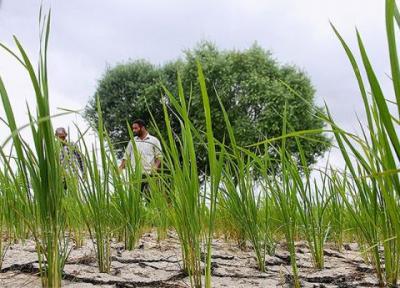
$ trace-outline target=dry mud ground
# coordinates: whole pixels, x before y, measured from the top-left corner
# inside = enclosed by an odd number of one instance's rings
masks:
[[[83,248],[72,249],[64,270],[63,287],[90,287],[191,287],[188,277],[181,269],[181,253],[178,239],[174,233],[170,232],[167,239],[157,243],[155,233],[147,233],[143,235],[137,248],[133,251],[123,250],[123,243],[112,243],[112,269],[109,274],[99,273],[96,265],[96,261],[92,243],[88,240]],[[240,251],[235,243],[228,243],[220,239],[216,239],[213,244],[213,276],[212,281],[213,287],[291,287],[290,267],[289,262],[290,258],[288,253],[282,246],[278,245],[275,256],[267,256],[267,273],[262,273],[257,270],[253,251]],[[304,243],[297,243],[297,252],[299,271],[303,287],[373,287],[378,285],[371,266],[365,264],[361,257],[356,244],[346,244],[342,254],[330,249],[325,249],[325,268],[321,271],[313,269],[309,251]],[[23,244],[15,244],[10,246],[6,254],[0,276],[0,287],[40,287],[40,280],[34,242],[27,241]]]

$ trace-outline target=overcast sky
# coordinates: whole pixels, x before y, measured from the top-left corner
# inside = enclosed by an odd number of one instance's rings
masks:
[[[179,0],[73,0],[63,1],[44,1],[52,10],[52,26],[49,56],[52,113],[57,113],[57,107],[72,109],[82,109],[94,93],[97,83],[107,66],[132,59],[144,58],[156,64],[161,64],[182,55],[182,50],[194,46],[199,40],[211,40],[224,49],[245,49],[256,41],[264,48],[270,50],[279,62],[296,65],[309,74],[316,89],[316,101],[320,103],[327,102],[335,119],[352,132],[357,126],[356,113],[362,113],[361,100],[353,73],[343,50],[329,25],[329,20],[334,23],[352,48],[356,49],[355,36],[355,26],[361,32],[372,62],[385,86],[389,87],[389,80],[384,73],[390,73],[385,38],[384,1],[380,0],[207,0],[198,1]],[[31,57],[35,60],[38,49],[38,14],[41,0],[0,0],[0,42],[14,48],[12,41],[13,33],[19,38]],[[33,107],[34,97],[30,83],[25,72],[16,61],[0,50],[0,74],[8,89],[20,125],[27,122],[25,104],[26,100]],[[84,127],[84,122],[77,115],[53,120],[56,125],[72,126],[72,120]],[[0,125],[0,142],[9,133]],[[0,117],[5,115],[0,108]]]

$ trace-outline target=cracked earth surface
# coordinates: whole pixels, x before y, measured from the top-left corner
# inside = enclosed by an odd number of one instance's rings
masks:
[[[112,243],[112,268],[109,274],[98,272],[93,245],[89,239],[82,248],[72,249],[64,269],[63,282],[63,287],[73,288],[84,287],[103,287],[107,288],[116,287],[190,287],[190,282],[186,274],[182,271],[181,262],[181,253],[178,239],[174,233],[169,233],[167,238],[159,243],[156,240],[156,233],[145,233],[134,251],[123,250],[123,243]],[[244,251],[240,250],[235,243],[217,239],[213,241],[213,258],[212,281],[213,287],[290,287],[290,257],[283,245],[278,245],[274,256],[267,256],[265,273],[259,272],[256,268],[256,261],[252,250]],[[305,244],[300,242],[297,246],[297,257],[299,269],[299,273],[303,287],[377,287],[377,281],[372,267],[364,263],[356,244],[347,244],[341,253],[331,249],[325,249],[325,269],[317,270],[312,267],[311,256]],[[25,243],[15,244],[9,247],[4,259],[0,275],[0,287],[22,287],[26,288],[41,287],[41,283],[38,274],[38,265],[34,241],[25,241]]]

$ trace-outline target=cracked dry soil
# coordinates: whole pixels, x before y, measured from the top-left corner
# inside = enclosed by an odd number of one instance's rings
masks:
[[[190,282],[186,274],[182,271],[181,262],[181,253],[178,239],[174,233],[170,232],[165,240],[157,244],[155,232],[153,232],[144,234],[135,250],[131,251],[123,250],[123,243],[112,243],[112,271],[108,274],[98,272],[94,250],[91,241],[87,240],[83,247],[72,249],[64,269],[63,287],[73,288],[84,287],[166,287],[190,287]],[[267,256],[267,273],[261,273],[256,268],[256,262],[253,251],[241,251],[235,243],[225,241],[221,239],[215,239],[213,245],[213,258],[212,281],[213,287],[291,287],[290,258],[283,245],[278,245],[274,256]],[[332,249],[325,249],[325,258],[326,262],[324,270],[317,270],[312,267],[312,261],[309,251],[304,243],[300,242],[297,246],[297,257],[300,275],[303,287],[377,287],[377,280],[370,265],[365,264],[356,244],[346,244],[342,254]],[[41,283],[38,274],[38,266],[35,245],[32,241],[26,241],[22,244],[14,244],[9,247],[4,260],[0,275],[0,287],[22,287],[27,288],[40,287]]]

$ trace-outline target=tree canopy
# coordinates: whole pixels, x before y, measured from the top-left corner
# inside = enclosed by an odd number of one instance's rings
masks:
[[[190,100],[190,116],[195,127],[201,131],[206,130],[199,85],[197,79],[197,60],[202,66],[205,76],[209,96],[215,136],[220,141],[228,141],[226,126],[218,98],[219,97],[228,113],[239,146],[247,146],[266,139],[282,135],[283,112],[286,104],[286,119],[292,131],[322,129],[325,123],[315,115],[323,110],[314,103],[315,91],[307,74],[294,66],[279,64],[270,53],[256,44],[244,51],[234,50],[220,50],[211,42],[201,42],[195,48],[184,51],[183,57],[160,66],[154,65],[144,60],[132,61],[107,69],[98,84],[97,90],[86,107],[85,116],[90,123],[95,124],[97,120],[95,100],[99,97],[106,128],[117,147],[122,151],[129,138],[127,124],[138,118],[150,121],[152,114],[157,125],[163,133],[164,120],[161,101],[164,97],[163,85],[174,94],[177,94],[177,73],[179,73],[187,99]],[[322,133],[310,135],[313,140],[299,139],[308,164],[312,164],[329,148],[329,139]],[[206,149],[199,145],[198,164],[200,169],[205,170],[207,165]],[[299,157],[298,146],[294,141],[288,141],[288,149],[294,157]],[[179,134],[178,121],[172,121],[173,129]]]

